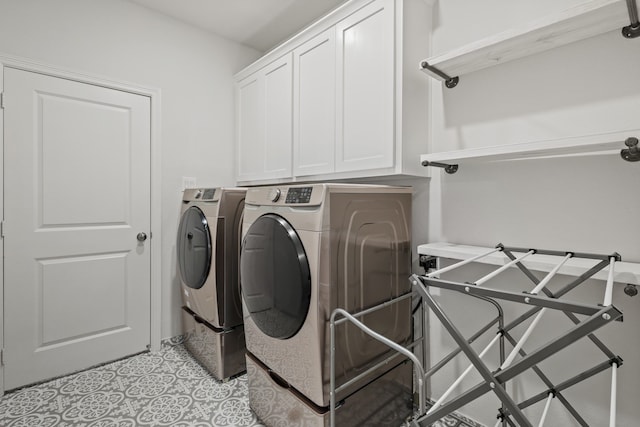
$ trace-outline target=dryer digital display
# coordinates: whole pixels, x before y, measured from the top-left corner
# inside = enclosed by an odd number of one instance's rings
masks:
[[[203,190],[202,200],[213,200],[215,193],[215,189],[213,188],[209,188]]]

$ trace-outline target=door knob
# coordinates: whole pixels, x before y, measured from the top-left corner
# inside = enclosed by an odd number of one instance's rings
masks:
[[[146,233],[142,232],[141,232],[137,234],[137,240],[141,242],[144,242],[147,238],[147,237]]]

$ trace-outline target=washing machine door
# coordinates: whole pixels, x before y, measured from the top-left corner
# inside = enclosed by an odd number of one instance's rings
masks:
[[[243,242],[240,262],[241,284],[243,299],[252,319],[261,331],[271,337],[285,339],[292,337],[300,330],[308,313],[311,293],[311,280],[309,264],[303,245],[294,228],[283,217],[273,214],[265,214],[257,219],[248,229]]]
[[[201,209],[193,205],[183,213],[179,227],[177,246],[177,255],[180,273],[182,281],[186,286],[195,289],[200,289],[206,281],[211,267],[212,247],[211,236],[207,219]]]

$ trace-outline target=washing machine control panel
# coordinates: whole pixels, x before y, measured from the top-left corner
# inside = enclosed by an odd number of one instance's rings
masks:
[[[206,188],[208,189],[204,189],[202,193],[202,200],[212,200],[214,197],[215,193],[215,189],[213,188]]]
[[[297,204],[308,203],[311,201],[312,187],[295,187],[288,189],[285,201],[286,204]]]

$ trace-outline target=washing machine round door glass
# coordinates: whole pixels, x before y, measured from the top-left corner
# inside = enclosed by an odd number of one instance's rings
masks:
[[[183,213],[179,227],[177,246],[177,255],[180,273],[182,281],[185,285],[191,288],[198,289],[203,286],[208,276],[211,265],[212,246],[210,233],[207,219],[202,210],[195,206],[192,206]]]
[[[300,330],[308,313],[311,293],[311,281],[309,263],[301,241],[294,228],[283,218],[274,214],[265,214],[257,219],[250,227],[244,237],[240,262],[242,295],[251,318],[260,330],[269,336],[280,339],[286,339],[292,337]]]

